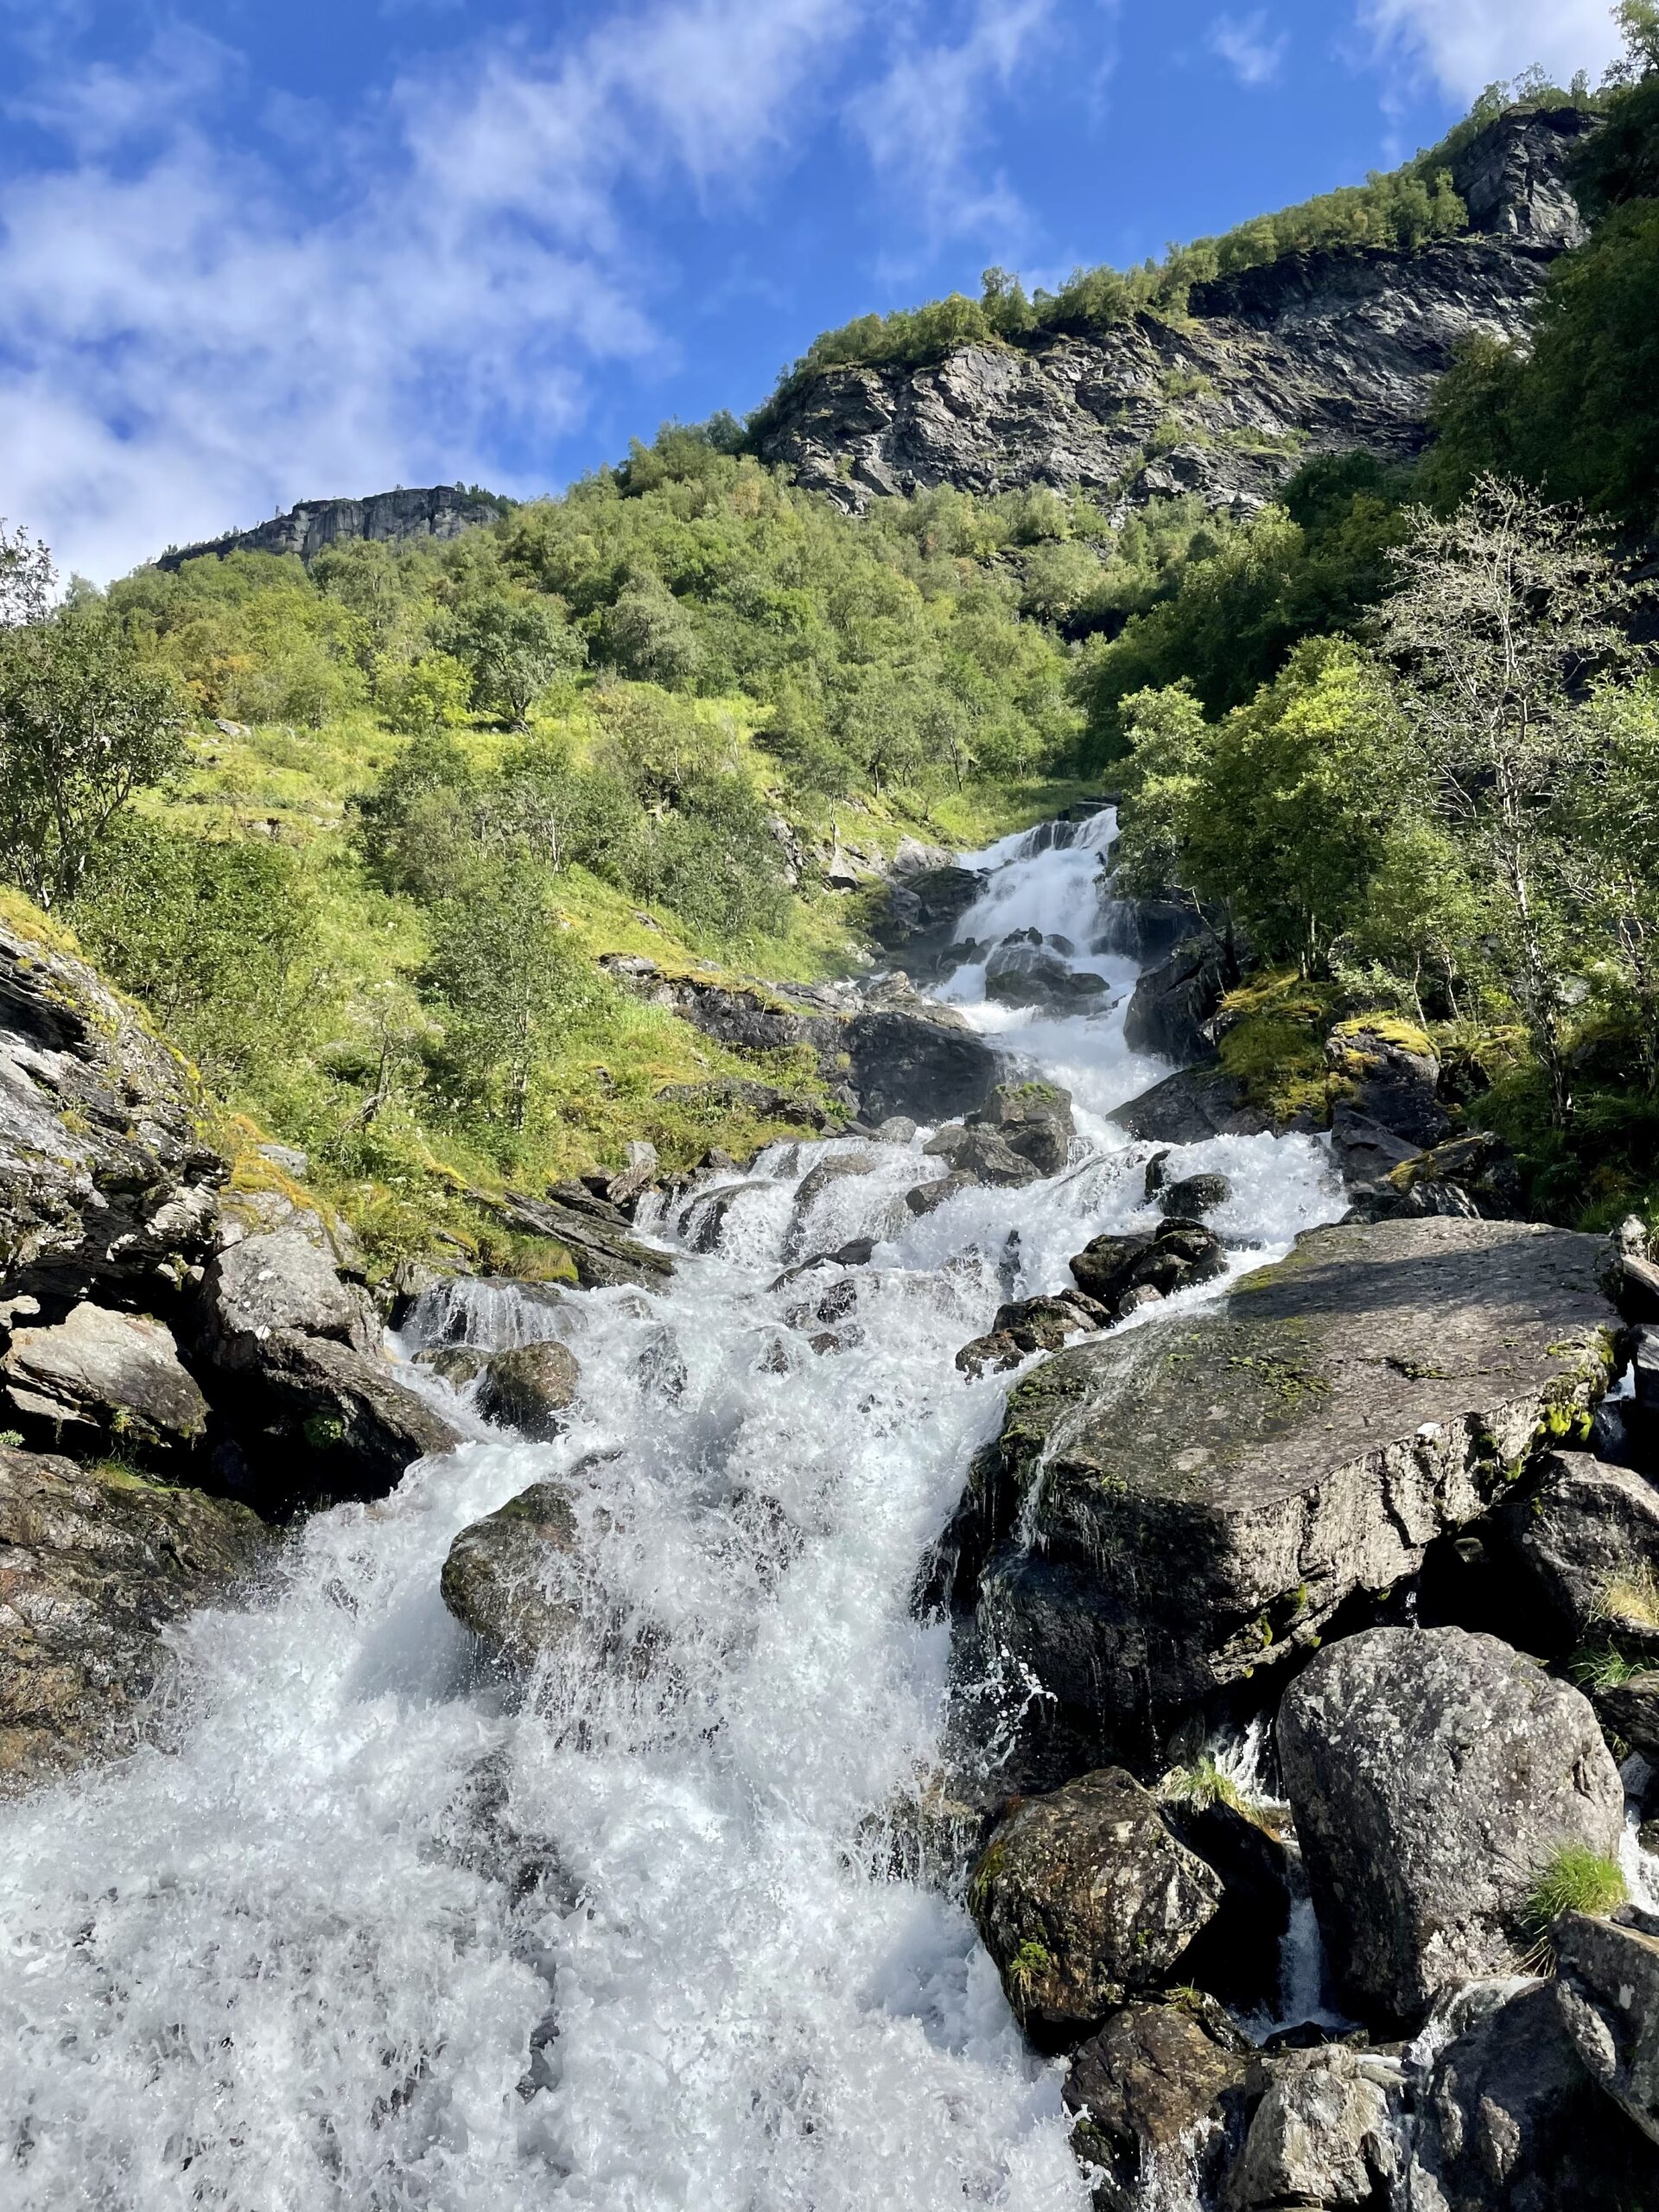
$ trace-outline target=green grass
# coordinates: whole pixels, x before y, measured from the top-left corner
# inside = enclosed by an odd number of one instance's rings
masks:
[[[1548,1934],[1560,1916],[1570,1911],[1605,1917],[1627,1900],[1625,1880],[1616,1861],[1580,1843],[1563,1842],[1550,1854],[1529,1891],[1522,1913],[1522,1926],[1533,1941],[1525,1962],[1535,1969],[1552,1967],[1554,1956]]]
[[[1171,1802],[1205,1810],[1219,1803],[1249,1817],[1250,1806],[1239,1785],[1213,1758],[1205,1755],[1165,1777],[1160,1786],[1160,1794]]]
[[[1632,1560],[1609,1578],[1597,1595],[1594,1617],[1610,1625],[1639,1630],[1659,1630],[1659,1580],[1651,1564]]]
[[[1582,1648],[1572,1659],[1567,1669],[1572,1680],[1580,1687],[1592,1691],[1620,1688],[1649,1670],[1643,1663],[1627,1659],[1611,1643],[1605,1645]]]

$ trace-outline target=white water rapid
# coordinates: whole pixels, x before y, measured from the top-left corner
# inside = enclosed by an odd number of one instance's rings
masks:
[[[972,1189],[917,1220],[901,1194],[946,1165],[903,1144],[801,1204],[804,1178],[850,1141],[777,1147],[732,1185],[715,1250],[685,1254],[665,1290],[572,1294],[550,1316],[582,1365],[582,1388],[569,1434],[537,1446],[482,1430],[454,1457],[417,1466],[385,1502],[320,1513],[297,1531],[271,1588],[248,1608],[199,1614],[175,1633],[186,1690],[169,1740],[0,1813],[0,2202],[23,2212],[1083,2212],[1089,2194],[1069,2152],[1057,2069],[1027,2053],[961,1903],[894,1872],[898,1813],[934,1763],[946,1705],[946,1634],[912,1617],[916,1567],[957,1503],[972,1450],[995,1431],[1009,1376],[966,1381],[952,1362],[1004,1299],[1062,1287],[1068,1257],[1102,1230],[1144,1221],[1144,1160],[1103,1116],[1166,1071],[1125,1052],[1122,1011],[1135,963],[1088,950],[1105,926],[1098,877],[1112,820],[1098,816],[1066,843],[1037,832],[982,855],[991,883],[959,932],[978,943],[1028,927],[1074,942],[1071,965],[1108,976],[1113,1002],[1061,1020],[986,1005],[982,960],[962,967],[944,993],[1024,1062],[1074,1090],[1082,1138],[1067,1173],[1022,1192]],[[439,1599],[439,1572],[454,1535],[534,1481],[560,1475],[579,1492],[588,1644],[516,1703],[492,1687]],[[1223,1169],[1236,1194],[1215,1221],[1254,1265],[1343,1205],[1316,1141],[1224,1139],[1179,1154],[1179,1173]],[[501,1344],[524,1326],[514,1293],[484,1288],[431,1304],[413,1328]],[[796,1259],[872,1237],[872,1263],[770,1285]],[[826,1325],[788,1318],[846,1281],[851,1310]],[[687,1208],[646,1225],[676,1243],[709,1208],[706,1184]]]

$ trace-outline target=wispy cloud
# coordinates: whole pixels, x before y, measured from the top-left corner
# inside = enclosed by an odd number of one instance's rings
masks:
[[[1271,82],[1279,75],[1289,43],[1288,33],[1270,33],[1266,10],[1258,10],[1245,16],[1219,16],[1210,27],[1209,48],[1231,68],[1242,85],[1256,88]]]
[[[662,342],[642,302],[644,257],[629,232],[629,195],[677,185],[700,195],[741,187],[765,155],[778,152],[858,22],[847,0],[659,0],[658,6],[608,20],[563,51],[497,45],[436,79],[407,77],[366,102],[331,213],[302,213],[276,167],[233,148],[214,127],[216,104],[238,60],[214,40],[168,34],[131,70],[58,67],[29,105],[30,120],[54,134],[67,158],[9,188],[0,240],[0,469],[8,509],[52,539],[66,563],[105,576],[154,549],[160,518],[181,538],[245,522],[305,493],[499,472],[491,462],[508,429],[550,441],[578,419],[595,365],[649,358]]]
[[[1487,83],[1513,76],[1535,63],[1562,82],[1580,67],[1597,75],[1620,49],[1608,0],[1358,0],[1355,19],[1383,65],[1427,74],[1453,97],[1471,100]]]
[[[986,175],[981,163],[988,97],[1008,87],[1039,52],[1052,14],[1052,0],[977,0],[966,34],[955,42],[904,41],[881,82],[858,95],[849,114],[881,177],[899,194],[906,213],[931,244],[963,235],[1014,244],[1028,219],[1019,199],[999,174]]]

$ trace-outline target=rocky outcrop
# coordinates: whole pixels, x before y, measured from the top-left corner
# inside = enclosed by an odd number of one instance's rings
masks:
[[[1215,1057],[1214,1020],[1230,981],[1221,948],[1212,938],[1192,938],[1182,943],[1160,963],[1144,971],[1137,981],[1125,1018],[1123,1038],[1128,1049],[1186,1065]]]
[[[130,1743],[156,1723],[176,1677],[177,1661],[163,1634],[168,1624],[195,1605],[224,1599],[270,1554],[273,1539],[245,1507],[188,1490],[166,1488],[108,1467],[94,1470],[0,1446],[0,1793],[20,1789]]]
[[[1552,1930],[1562,2014],[1585,2069],[1656,2146],[1659,2145],[1659,1942],[1654,1935],[1573,1911],[1560,1917]]]
[[[1440,2050],[1419,2106],[1406,2200],[1414,2212],[1554,2212],[1571,2205],[1590,2212],[1621,2212],[1649,2194],[1653,2170],[1651,2146],[1607,2098],[1581,2063],[1551,1984],[1535,1982],[1515,1993],[1512,1985],[1499,1985],[1476,2018]]]
[[[1492,1542],[1517,1568],[1529,1599],[1542,1616],[1539,1648],[1567,1648],[1599,1632],[1659,1661],[1659,1488],[1632,1470],[1603,1465],[1586,1452],[1553,1454],[1541,1468],[1537,1490],[1504,1505],[1494,1517]]]
[[[1242,2151],[1229,2174],[1222,2200],[1224,2212],[1277,2212],[1288,2206],[1311,2212],[1388,2206],[1403,2163],[1399,2119],[1402,2079],[1398,2061],[1380,2054],[1340,2047],[1286,2052],[1252,2070],[1267,2075],[1267,2087],[1255,2109]]]
[[[1524,336],[1551,257],[1584,235],[1563,172],[1567,155],[1593,123],[1580,110],[1500,118],[1460,156],[1455,173],[1465,187],[1471,231],[1405,255],[1377,251],[1325,251],[1282,260],[1195,289],[1189,319],[1166,321],[1147,315],[1095,334],[1046,334],[1016,350],[982,343],[963,346],[929,366],[828,369],[786,391],[769,410],[759,440],[762,459],[791,466],[801,483],[859,512],[875,498],[945,484],[988,495],[1030,485],[1094,489],[1132,506],[1172,493],[1197,493],[1213,506],[1261,504],[1311,454],[1362,448],[1389,462],[1413,458],[1426,442],[1431,394],[1461,344],[1478,336],[1510,341]]]
[[[1074,2119],[1073,2145],[1081,2159],[1101,2174],[1094,2202],[1109,2212],[1129,2212],[1149,2201],[1163,2178],[1186,2178],[1201,2202],[1214,2202],[1236,2132],[1247,2068],[1245,2040],[1219,2008],[1174,2004],[1135,2004],[1120,2010],[1072,2057],[1064,2088],[1065,2103]]]
[[[33,1296],[55,1315],[89,1296],[102,1303],[166,1310],[211,1251],[225,1164],[204,1138],[201,1098],[183,1065],[82,962],[0,927],[0,1274],[8,1297]]]
[[[192,559],[245,552],[297,556],[308,563],[329,546],[359,541],[399,543],[422,538],[448,541],[498,519],[506,503],[457,485],[385,492],[363,498],[308,500],[248,530],[181,548],[170,548],[158,557],[157,567],[173,571]]]
[[[565,1484],[547,1481],[531,1485],[490,1516],[462,1530],[454,1541],[442,1572],[441,1595],[452,1615],[479,1637],[493,1656],[509,1669],[523,1671],[576,1637],[581,1629],[580,1541],[572,1492]]]
[[[659,1287],[673,1274],[673,1258],[629,1234],[626,1219],[616,1207],[566,1185],[560,1194],[540,1198],[510,1191],[497,1208],[513,1228],[524,1234],[547,1238],[564,1248],[577,1283],[583,1288],[605,1288],[627,1285],[648,1288]]]
[[[1415,2022],[1446,1986],[1519,1970],[1537,1935],[1529,1903],[1554,1853],[1569,1844],[1611,1859],[1624,1831],[1622,1784],[1587,1700],[1497,1638],[1450,1628],[1428,1630],[1380,1628],[1344,1639],[1321,1653],[1283,1698],[1276,1727],[1281,1763],[1326,1950],[1347,2003],[1366,2018]]]
[[[1288,1260],[1243,1278],[1223,1306],[1064,1350],[1014,1390],[998,1444],[975,1465],[963,1556],[983,1562],[976,1580],[978,1633],[1009,1653],[1099,1755],[1151,1770],[1186,1720],[1223,1689],[1313,1643],[1339,1609],[1414,1572],[1434,1538],[1480,1516],[1529,1465],[1552,1428],[1580,1423],[1611,1379],[1611,1313],[1595,1284],[1595,1240],[1535,1225],[1433,1220],[1325,1229],[1303,1236]]]
[[[1326,1040],[1326,1056],[1335,1085],[1356,1112],[1421,1152],[1441,1141],[1451,1131],[1451,1121],[1439,1101],[1440,1062],[1427,1038],[1397,1025],[1380,1023],[1373,1018],[1360,1018],[1337,1025]]]
[[[1253,1103],[1243,1083],[1222,1067],[1205,1065],[1179,1071],[1115,1110],[1108,1118],[1136,1140],[1166,1145],[1191,1146],[1219,1135],[1251,1135],[1305,1125],[1300,1121],[1280,1124],[1271,1111]]]
[[[1043,1178],[1059,1174],[1067,1164],[1075,1135],[1071,1095],[1061,1087],[1040,1082],[1007,1082],[995,1085],[979,1107],[966,1117],[968,1127],[993,1129],[1008,1148],[1031,1163]]]
[[[203,1392],[181,1363],[174,1337],[165,1325],[148,1317],[114,1312],[83,1301],[57,1326],[16,1329],[0,1363],[5,1404],[23,1433],[40,1444],[59,1446],[67,1441],[90,1452],[114,1448],[149,1457],[189,1451],[202,1442],[209,1410]]]
[[[1023,1188],[1040,1179],[1039,1170],[1026,1154],[1015,1151],[994,1127],[951,1124],[940,1130],[923,1148],[925,1154],[947,1160],[951,1173],[977,1185],[1006,1188]]]
[[[1192,1218],[1169,1217],[1155,1233],[1109,1234],[1095,1239],[1068,1263],[1078,1289],[1119,1320],[1141,1306],[1217,1279],[1225,1270],[1225,1254],[1216,1235]]]
[[[982,1940],[998,1967],[1010,2003],[1028,2034],[1054,2043],[1085,2034],[1125,1999],[1158,1987],[1220,1904],[1222,1885],[1211,1868],[1176,1841],[1153,1797],[1122,1770],[1109,1769],[1083,1777],[1049,1796],[1027,1800],[995,1832],[971,1878],[969,1903]]]

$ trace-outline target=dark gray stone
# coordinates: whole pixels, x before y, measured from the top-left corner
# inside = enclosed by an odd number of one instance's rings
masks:
[[[1130,1050],[1160,1057],[1182,1065],[1213,1058],[1216,1051],[1213,1022],[1229,982],[1223,950],[1211,937],[1192,938],[1178,946],[1163,963],[1143,972],[1137,982],[1125,1017],[1124,1040]]]
[[[1560,1646],[1599,1636],[1659,1657],[1659,1489],[1633,1470],[1601,1464],[1585,1452],[1554,1453],[1541,1466],[1535,1491],[1506,1503],[1494,1517],[1491,1545],[1511,1562]]]
[[[496,521],[502,509],[493,499],[474,497],[459,485],[385,492],[364,498],[308,500],[249,530],[180,549],[170,548],[157,557],[157,567],[174,570],[188,560],[249,551],[299,557],[308,563],[332,544],[356,542],[404,542],[423,537],[447,541]]]
[[[1068,1162],[1075,1133],[1070,1094],[1062,1088],[1044,1082],[1009,1082],[996,1084],[976,1111],[967,1117],[969,1127],[983,1127],[994,1131],[1012,1151],[1030,1161],[1042,1177],[1060,1174]]]
[[[580,1384],[580,1369],[569,1348],[553,1339],[492,1354],[485,1363],[475,1403],[482,1417],[493,1425],[511,1429],[534,1440],[548,1440],[563,1431],[563,1416],[574,1402]]]
[[[1585,2069],[1655,2145],[1659,2145],[1659,1942],[1651,1935],[1574,1912],[1563,1915],[1552,1929],[1563,2017]]]
[[[583,1615],[580,1539],[572,1493],[563,1483],[543,1482],[530,1486],[486,1518],[465,1529],[454,1540],[441,1575],[443,1602],[455,1618],[475,1634],[500,1664],[512,1671],[526,1671],[580,1636]]]
[[[1447,1985],[1519,1970],[1536,1934],[1528,1919],[1530,1896],[1556,1849],[1570,1842],[1611,1858],[1623,1834],[1623,1788],[1587,1700],[1497,1638],[1455,1630],[1375,1629],[1324,1649],[1282,1700],[1276,1729],[1281,1769],[1326,1949],[1346,2002],[1369,2018],[1414,2023]]]
[[[200,1389],[181,1364],[172,1333],[165,1325],[149,1317],[113,1313],[83,1301],[58,1326],[16,1329],[0,1363],[0,1378],[11,1414],[25,1433],[54,1445],[67,1440],[88,1452],[119,1447],[144,1456],[192,1450],[206,1433],[208,1408]]]

